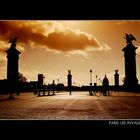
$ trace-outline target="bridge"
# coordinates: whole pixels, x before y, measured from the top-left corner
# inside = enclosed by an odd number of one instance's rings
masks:
[[[14,95],[15,99],[11,100],[8,100],[9,95],[0,95],[0,119],[24,119],[31,120],[29,119],[50,120],[92,120],[113,119],[139,119],[140,117],[140,94],[138,93],[120,92],[116,92],[112,91],[109,96],[103,96],[99,93],[96,93],[96,96],[89,96],[89,93],[85,91],[81,92],[76,91],[71,93],[73,94],[70,97],[69,92],[61,92],[57,93],[56,92],[54,96],[42,96],[38,97],[32,92],[25,92],[20,95],[21,96]]]

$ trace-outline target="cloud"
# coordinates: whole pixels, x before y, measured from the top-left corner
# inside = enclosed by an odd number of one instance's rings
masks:
[[[0,79],[3,80],[1,79],[6,79],[7,77],[6,78],[7,74],[7,70],[5,65],[1,65],[1,62],[0,64]]]
[[[6,51],[9,47],[8,43],[4,41],[0,41],[0,53],[4,55],[6,55]],[[23,46],[22,45],[18,45],[17,48],[19,51],[23,52],[25,50]]]
[[[93,55],[92,52],[99,51],[107,51],[111,50],[111,47],[108,46],[108,44],[104,43],[101,45],[99,46],[101,47],[95,48],[91,46],[89,46],[84,50],[79,50],[81,49],[77,50],[70,51],[66,53],[65,52],[65,56],[70,58],[72,56],[81,56],[85,59],[82,59],[82,63],[83,62]]]
[[[5,54],[7,52],[5,52],[8,48],[7,44],[3,41],[0,41],[0,52],[1,54]]]
[[[3,67],[6,63],[7,59],[6,56],[6,52],[5,51],[7,50],[7,46],[4,41],[0,41],[0,67]]]
[[[96,48],[91,46],[87,47],[86,49],[87,53],[89,51],[107,51],[111,50],[111,46],[110,48],[107,43],[103,43],[102,46],[100,43],[100,47]]]
[[[7,59],[6,59],[5,55],[4,55],[0,53],[0,63],[6,63]]]
[[[66,51],[79,50],[84,50],[89,46],[96,47],[96,48],[100,47],[100,46],[96,39],[91,35],[84,32],[82,32],[78,30],[74,30],[67,28],[66,27],[64,31],[54,32],[49,34],[47,40],[47,44],[49,47],[50,48],[55,49],[66,52]]]
[[[85,55],[82,51],[89,50],[93,50],[91,51],[98,50],[109,50],[107,45],[106,44],[103,48],[102,46],[94,36],[88,33],[80,31],[81,30],[75,30],[67,27],[56,21],[0,21],[0,40],[2,41],[6,41],[8,42],[10,37],[19,36],[18,41],[20,46],[22,46],[22,50],[23,50],[23,46],[33,46],[38,45],[36,46],[41,47],[43,46],[47,50],[61,52],[70,52],[75,51],[72,53],[76,53],[76,52],[80,54]]]
[[[71,51],[66,54],[67,57],[68,55],[68,57],[72,55],[79,55],[85,57],[83,58],[88,58],[88,54],[89,55],[86,51],[78,50],[73,50],[75,51]]]
[[[7,61],[7,57],[5,56],[7,56],[6,51],[8,48],[8,44],[4,41],[0,41],[0,65],[1,67],[5,65]],[[23,52],[24,51],[24,47],[19,45],[17,46],[19,47],[17,47],[19,51]]]
[[[111,48],[110,45],[109,47],[107,43],[103,43],[102,47],[101,48],[102,52],[104,49],[104,51],[108,51],[112,49]]]
[[[24,52],[25,50],[25,48],[23,46],[19,45],[18,44],[17,48],[20,52]]]

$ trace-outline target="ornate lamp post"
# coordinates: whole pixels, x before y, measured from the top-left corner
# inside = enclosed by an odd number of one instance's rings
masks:
[[[89,95],[92,95],[92,70],[90,68],[90,86]]]
[[[92,87],[92,70],[90,68],[90,84]]]
[[[96,74],[96,86],[97,84],[97,78],[98,76]]]
[[[58,91],[59,94],[59,78],[57,79],[58,83],[57,85]]]
[[[19,71],[18,73],[19,66],[18,64],[19,56],[21,52],[16,49],[16,45],[18,37],[13,37],[15,38],[10,38],[9,44],[10,42],[11,44],[11,45],[9,49],[7,51],[6,49],[7,55],[7,79],[9,87],[10,96],[9,99],[13,99],[14,98],[12,94],[14,93],[12,92],[16,92],[18,96],[19,94]]]

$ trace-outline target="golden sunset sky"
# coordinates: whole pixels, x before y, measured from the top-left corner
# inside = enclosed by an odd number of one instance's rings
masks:
[[[125,33],[132,34],[136,37],[137,41],[133,41],[133,44],[138,48],[136,53],[137,75],[138,80],[140,80],[140,27],[140,21],[120,20],[114,20],[116,21],[108,20],[53,20],[49,21],[45,20],[30,20],[23,20],[19,21],[0,21],[0,79],[6,79],[7,73],[7,61],[6,54],[4,51],[10,47],[9,41],[10,37],[18,36],[17,45],[17,49],[21,51],[19,62],[19,72],[23,74],[27,79],[29,81],[37,80],[37,76],[39,73],[44,74],[45,78],[45,84],[52,83],[53,79],[57,83],[58,81],[67,85],[67,78],[68,70],[71,70],[73,77],[73,81],[74,85],[80,86],[85,85],[89,85],[90,81],[90,68],[92,71],[93,83],[96,82],[96,75],[98,76],[97,80],[97,84],[101,85],[101,81],[99,81],[99,77],[102,80],[106,74],[109,80],[110,85],[114,85],[114,70],[118,69],[120,76],[120,84],[122,84],[122,81],[125,74],[124,65],[124,55],[122,49],[126,46]]]

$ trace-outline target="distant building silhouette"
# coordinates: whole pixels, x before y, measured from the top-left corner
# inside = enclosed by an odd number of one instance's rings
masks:
[[[43,78],[43,74],[38,74],[38,83],[39,85],[43,85],[43,81],[44,83]]]
[[[9,84],[12,85],[13,90],[17,90],[18,86],[19,79],[18,64],[19,55],[21,52],[16,49],[16,43],[17,37],[13,38],[13,39],[11,38],[9,42],[10,44],[11,42],[11,45],[9,49],[7,51],[6,49],[7,55],[7,60],[8,58],[7,63],[7,79]]]
[[[68,70],[68,76],[67,74],[68,84],[68,90],[70,93],[71,95],[72,83],[72,77],[71,72],[72,71]]]
[[[38,83],[37,87],[38,91],[38,96],[36,97],[40,97],[42,95],[40,94],[43,89],[43,74],[38,74]]]
[[[130,35],[126,34],[126,39],[125,37],[127,45],[121,50],[124,52],[125,64],[125,74],[124,85],[127,91],[128,90],[134,90],[138,85],[138,80],[136,76],[136,60],[135,55],[136,57],[136,52],[135,52],[137,48],[138,47],[135,47],[132,43],[133,40],[136,40],[134,36],[133,38],[133,35],[129,34]]]

